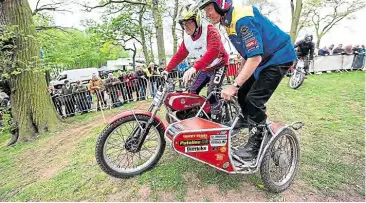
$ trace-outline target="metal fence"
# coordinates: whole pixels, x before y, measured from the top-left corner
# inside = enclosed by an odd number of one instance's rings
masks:
[[[148,78],[139,78],[123,81],[122,82],[118,80],[112,84],[105,84],[99,89],[92,93],[89,90],[66,95],[61,95],[58,91],[52,98],[55,107],[60,116],[65,117],[71,117],[77,114],[83,114],[91,111],[95,111],[117,107],[121,106],[126,103],[144,100],[154,97],[158,87],[163,83],[163,78],[159,75],[154,75]],[[179,72],[174,72],[169,74],[169,78],[180,81],[180,77]]]

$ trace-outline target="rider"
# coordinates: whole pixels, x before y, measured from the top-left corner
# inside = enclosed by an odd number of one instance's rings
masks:
[[[232,43],[243,58],[243,67],[235,80],[234,84],[223,90],[221,94],[224,99],[229,99],[236,93],[238,93],[238,100],[245,118],[249,124],[249,138],[248,143],[243,147],[233,152],[244,160],[253,160],[257,155],[262,141],[264,129],[267,117],[265,104],[270,98],[286,73],[296,59],[296,55],[289,35],[276,26],[255,7],[251,6],[232,5],[232,0],[200,0],[199,8],[205,10],[207,18],[214,24],[220,23],[226,27],[226,30]]]
[[[208,94],[216,87],[221,87],[227,69],[228,61],[228,55],[223,45],[219,30],[212,25],[206,23],[202,23],[201,11],[193,5],[187,5],[182,10],[179,22],[185,32],[183,41],[177,52],[172,58],[165,70],[169,72],[173,69],[189,55],[196,58],[199,58],[194,65],[184,73],[183,80],[186,83],[198,70],[199,72],[193,85],[189,91],[197,95],[209,82]],[[221,123],[221,105],[217,97],[214,96],[209,99],[211,106],[211,117],[214,122]]]
[[[315,45],[313,41],[313,35],[309,34],[306,34],[304,39],[299,41],[296,44],[295,42],[294,48],[297,49],[297,54],[298,58],[307,58],[309,55],[309,60],[313,60],[314,54]],[[308,63],[305,63],[305,65],[304,69],[306,73],[308,75],[309,67]]]

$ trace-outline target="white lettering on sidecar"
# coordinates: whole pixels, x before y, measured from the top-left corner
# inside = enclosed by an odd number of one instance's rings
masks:
[[[223,146],[225,146],[227,144],[227,140],[221,139],[219,140],[210,140],[210,145],[214,147]]]
[[[205,146],[195,146],[185,147],[185,151],[186,153],[193,152],[204,152],[208,151],[208,147],[207,145]]]
[[[210,136],[210,140],[220,140],[224,139],[227,140],[227,135],[225,134],[223,135],[214,135]]]

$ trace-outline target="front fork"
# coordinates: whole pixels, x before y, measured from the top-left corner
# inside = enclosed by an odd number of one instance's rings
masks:
[[[147,126],[142,127],[136,117],[135,118],[139,125],[133,132],[133,137],[138,139],[137,147],[135,151],[136,152],[140,151],[143,144],[151,128],[153,122],[157,113],[160,109],[162,105],[162,103],[165,99],[165,97],[163,97],[161,101],[155,106],[156,105],[151,104],[148,110],[148,111],[152,113],[152,114],[146,125]],[[140,130],[141,133],[136,133]],[[163,94],[164,96],[164,93]]]

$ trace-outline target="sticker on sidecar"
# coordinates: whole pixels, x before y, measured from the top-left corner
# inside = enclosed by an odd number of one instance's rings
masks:
[[[185,146],[200,145],[206,145],[210,142],[207,140],[187,140],[185,141],[179,141],[179,145],[181,146]]]
[[[214,147],[221,146],[225,146],[227,144],[227,140],[221,139],[219,140],[210,140],[210,145]]]
[[[193,152],[207,152],[208,150],[208,146],[194,146],[190,147],[185,147],[185,151],[186,153]]]
[[[227,134],[223,134],[221,135],[211,135],[210,140],[223,140],[221,139],[227,140]]]

